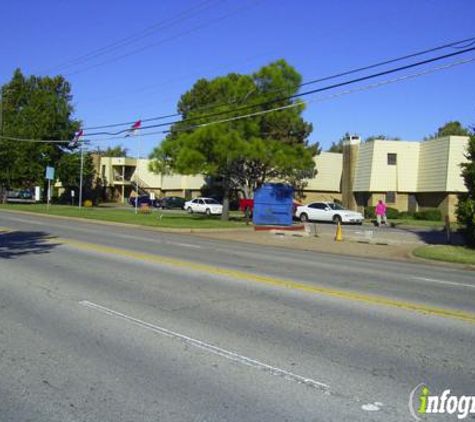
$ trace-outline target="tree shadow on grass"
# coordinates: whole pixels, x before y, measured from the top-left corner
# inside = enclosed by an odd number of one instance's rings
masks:
[[[51,242],[51,235],[45,232],[34,232],[18,231],[10,232],[0,231],[0,259],[11,259],[26,255],[48,253],[60,244]]]

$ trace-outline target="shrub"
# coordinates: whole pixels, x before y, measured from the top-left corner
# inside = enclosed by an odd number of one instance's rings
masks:
[[[457,208],[457,217],[458,221],[462,228],[462,232],[466,241],[469,246],[475,247],[475,200],[470,198],[468,194],[464,194],[460,199]]]
[[[425,209],[414,213],[414,218],[417,220],[438,221],[442,221],[443,217],[442,212],[438,209]]]
[[[399,218],[399,212],[398,210],[394,208],[388,207],[386,213],[388,219],[395,219]]]
[[[367,219],[376,219],[375,208],[374,206],[369,206],[364,208],[364,217]],[[397,219],[399,216],[399,211],[396,209],[391,207],[387,207],[386,215],[388,219]]]
[[[375,207],[373,206],[368,206],[364,208],[364,215],[365,219],[372,219],[376,218],[375,213]]]
[[[414,219],[414,212],[406,211],[404,211],[399,213],[399,218],[402,219]]]

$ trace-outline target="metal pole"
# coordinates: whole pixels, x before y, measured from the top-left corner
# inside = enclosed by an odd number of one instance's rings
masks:
[[[48,178],[48,184],[47,201],[47,209],[49,212],[50,207],[51,195],[51,180],[52,179]]]
[[[85,145],[81,144],[81,152],[80,171],[80,177],[79,196],[79,202],[78,206],[80,210],[82,205],[83,185],[83,177],[84,157],[84,146]]]
[[[137,153],[136,172],[136,195],[137,193],[135,204],[135,214],[139,213],[138,212],[139,191],[139,169],[140,149],[140,131],[137,135]]]

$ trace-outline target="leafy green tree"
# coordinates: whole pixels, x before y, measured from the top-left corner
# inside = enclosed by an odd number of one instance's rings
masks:
[[[80,122],[73,119],[73,110],[70,84],[61,76],[51,77],[41,77],[33,76],[26,78],[18,68],[14,73],[12,80],[2,87],[2,122],[1,133],[5,138],[0,139],[0,185],[21,188],[30,187],[44,181],[45,166],[55,166],[67,148],[68,140],[72,139],[75,131],[79,129]],[[64,140],[64,143],[38,143],[9,140],[8,137],[12,138],[44,140]]]
[[[464,234],[468,244],[475,248],[475,133],[472,133],[469,140],[467,154],[468,162],[461,165],[462,169],[462,176],[464,180],[464,183],[467,188],[468,192],[460,196],[456,211],[459,224],[463,227]]]
[[[469,129],[463,127],[459,121],[449,121],[444,125],[439,128],[436,133],[428,137],[427,139],[431,139],[436,138],[450,136],[469,136],[470,134]]]
[[[372,135],[366,138],[365,141],[366,142],[371,142],[375,140],[385,140],[398,141],[401,139],[398,137],[390,137],[386,135],[382,134],[378,135]]]
[[[333,142],[328,150],[330,152],[338,153],[342,153],[343,151],[343,139],[341,139],[337,142]]]
[[[56,175],[68,193],[73,189],[78,195],[80,182],[80,168],[81,154],[78,150],[77,152],[63,154],[58,163],[57,168]],[[94,168],[91,153],[84,153],[83,174],[83,193],[91,192],[94,178]]]
[[[332,142],[332,144],[328,150],[330,152],[338,153],[342,153],[343,151],[343,144],[344,140],[349,138],[351,133],[347,132],[336,142]]]
[[[127,157],[128,155],[128,149],[122,146],[122,145],[118,145],[114,147],[107,147],[106,149],[102,150],[98,147],[95,151],[96,154],[98,154],[103,157]]]
[[[229,198],[230,192],[235,189],[243,190],[248,195],[266,181],[277,179],[290,182],[307,176],[315,168],[313,157],[318,151],[318,145],[309,145],[308,138],[313,128],[300,117],[305,106],[296,100],[285,98],[296,93],[301,82],[301,76],[282,59],[264,67],[252,75],[231,74],[211,80],[199,79],[192,89],[183,95],[178,104],[178,110],[183,116],[182,122],[173,125],[170,134],[151,154],[153,171],[162,172],[172,171],[184,174],[202,174],[212,177],[221,184],[223,195],[223,219],[228,219]],[[261,113],[247,118],[238,118],[244,114]],[[288,107],[279,111],[267,112],[277,107]],[[244,105],[251,108],[243,110]],[[278,98],[278,102],[269,102]]]

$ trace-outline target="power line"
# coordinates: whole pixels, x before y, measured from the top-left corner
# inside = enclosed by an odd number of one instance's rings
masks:
[[[326,101],[335,98],[376,88],[398,82],[422,76],[439,71],[445,70],[457,66],[470,63],[475,61],[475,57],[462,60],[434,68],[429,69],[413,74],[405,75],[395,78],[377,82],[363,87],[360,87],[319,98],[302,101],[271,109],[229,118],[217,121],[194,125],[183,128],[178,128],[177,131],[184,131],[194,129],[200,127],[204,127],[216,124],[239,120],[246,118],[253,117],[287,109],[298,107],[304,104],[316,103]],[[171,130],[163,130],[154,134],[162,133],[162,134],[171,132]]]
[[[453,42],[414,53],[402,56],[392,59],[376,63],[366,66],[335,74],[317,79],[305,82],[297,86],[297,88],[330,80],[382,66],[415,57],[423,55],[451,47],[454,47],[459,44],[474,40],[468,47],[475,42],[475,37],[471,37],[466,39]],[[129,122],[125,122],[86,128],[84,130],[90,130],[103,129],[115,127],[126,126],[133,124],[135,122],[131,121]],[[142,119],[143,122],[146,122],[162,120],[169,118],[181,116],[181,113],[175,113],[173,114],[165,115]],[[233,104],[239,102],[236,100],[225,104],[221,102],[217,102],[197,109],[197,111],[205,110],[219,107],[220,106]],[[271,92],[278,93],[284,91],[280,89]],[[250,108],[253,105],[249,105]]]
[[[301,93],[249,105],[238,107],[234,109],[221,111],[219,112],[184,120],[177,120],[153,125],[143,126],[142,129],[147,129],[168,126],[173,124],[207,119],[254,108],[257,107],[266,107],[275,103],[283,101],[286,101],[344,86],[390,74],[401,71],[462,54],[475,50],[475,46],[470,48],[417,62],[369,75],[364,76],[346,81],[315,89]],[[86,133],[86,136],[98,136],[103,135],[118,136],[128,131],[128,128],[115,132],[106,132]]]
[[[234,116],[229,118],[178,128],[177,131],[183,131],[239,120],[280,111],[287,109],[298,107],[305,104],[317,103],[352,94],[407,80],[412,79],[465,64],[475,62],[475,57],[470,58],[450,63],[437,67],[428,69],[412,74],[404,75],[391,79],[381,81],[368,85],[344,91],[318,98],[312,99],[290,104],[283,106],[238,116]],[[0,136],[1,139],[15,140],[21,142],[29,142],[62,143],[71,141],[53,140],[36,140],[10,137]],[[142,137],[170,133],[170,129],[139,134]],[[81,143],[88,142],[94,143],[107,142],[116,138],[114,137],[90,140],[86,139],[80,141]]]
[[[207,27],[217,22],[219,22],[252,7],[256,3],[260,3],[266,0],[252,0],[251,4],[241,7],[238,9],[211,20],[187,30],[142,47],[104,61],[78,70],[70,73],[66,73],[66,77],[67,76],[75,75],[99,67],[109,64],[140,53],[148,49],[152,48],[156,46],[183,36],[190,34]]]
[[[140,31],[101,47],[88,52],[77,57],[66,61],[39,73],[47,73],[55,69],[66,69],[79,64],[89,61],[93,59],[107,54],[118,49],[136,42],[150,36],[155,32],[160,29],[168,28],[189,18],[199,13],[204,9],[208,8],[217,0],[206,0],[177,14],[176,16],[164,19],[152,25],[147,27]]]

